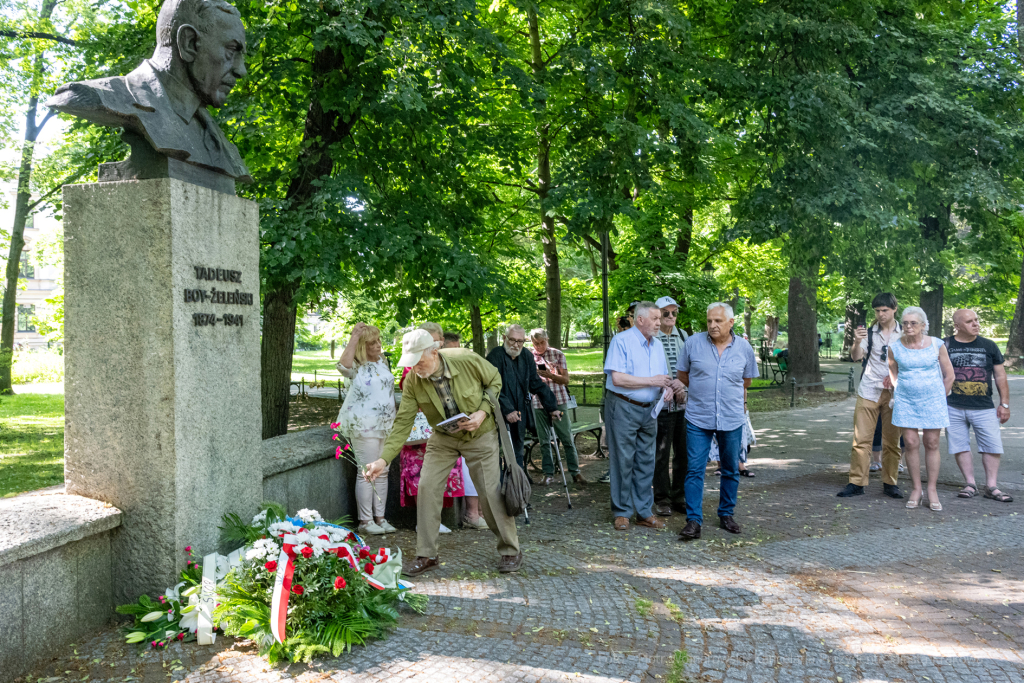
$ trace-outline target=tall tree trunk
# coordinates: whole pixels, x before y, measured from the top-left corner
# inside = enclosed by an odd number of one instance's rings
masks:
[[[820,366],[817,339],[816,310],[816,298],[820,261],[820,257],[813,257],[805,252],[804,257],[796,263],[791,264],[791,273],[788,302],[788,343],[789,355],[788,362],[790,375],[796,380],[797,384],[811,384],[821,382]],[[816,391],[821,391],[823,387],[812,387]]]
[[[1024,356],[1024,260],[1022,260],[1020,281],[1013,319],[1010,327],[1009,336],[1006,348],[1006,367],[1020,367],[1024,362],[1019,356]],[[1024,0],[1017,0],[1016,7],[1018,49],[1019,55],[1024,56]]]
[[[263,300],[263,326],[261,342],[261,377],[262,435],[265,439],[287,433],[289,416],[290,382],[296,322],[296,307],[293,299],[297,287],[290,289],[281,289],[266,293]]]
[[[571,326],[569,322],[566,322],[564,336],[563,338],[564,340],[563,348],[567,348],[569,345],[570,326]]]
[[[749,297],[744,297],[744,307],[743,316],[744,332],[748,339],[752,340],[752,336],[751,323],[752,313],[750,299]]]
[[[840,359],[844,361],[852,361],[851,352],[854,342],[854,332],[858,326],[865,324],[866,318],[866,313],[863,302],[848,302],[846,306],[843,342],[840,355]]]
[[[765,337],[770,347],[773,348],[778,336],[779,326],[779,316],[767,315],[766,316],[764,328],[765,333]]]
[[[941,252],[948,244],[949,208],[943,207],[944,215],[927,216],[920,218],[923,256],[921,262],[923,287],[920,296],[920,307],[924,310],[929,322],[929,335],[939,337],[944,336],[943,321],[944,281],[948,274],[944,270],[941,259]]]
[[[537,100],[534,116],[538,146],[537,158],[538,188],[537,192],[539,201],[541,221],[541,238],[546,276],[545,284],[546,294],[546,328],[555,334],[551,344],[557,348],[562,345],[558,332],[562,329],[561,314],[561,281],[554,216],[548,213],[548,199],[551,186],[551,175],[550,160],[551,142],[549,138],[550,124],[547,119],[547,100]],[[538,16],[534,5],[530,4],[527,9],[527,15],[531,48],[532,68],[535,82],[543,89],[547,69],[542,55]]]
[[[693,221],[693,208],[688,208],[683,213],[676,239],[676,244],[673,251],[677,261],[677,269],[683,273],[687,268],[689,252],[692,243]],[[687,331],[688,334],[693,334],[693,315],[688,311],[685,291],[681,290],[675,292],[678,308],[677,325]],[[749,329],[749,320],[747,325]]]
[[[472,343],[474,352],[481,356],[485,356],[485,341],[482,321],[482,317],[479,305],[475,304],[470,305]]]
[[[488,331],[486,335],[486,352],[490,352],[494,348],[498,347],[498,337],[497,328],[495,327]]]
[[[332,48],[315,52],[312,59],[313,88],[304,124],[303,143],[297,161],[298,170],[289,185],[286,197],[297,207],[309,201],[319,189],[319,180],[330,175],[334,164],[330,148],[346,138],[360,118],[366,101],[355,102],[350,108],[324,108],[320,99],[330,77],[341,72],[350,82],[362,77],[356,67],[367,49],[353,46],[349,51]],[[261,350],[262,378],[263,439],[287,433],[290,379],[296,321],[296,296],[302,284],[301,280],[272,280],[268,277],[264,294],[264,313]]]

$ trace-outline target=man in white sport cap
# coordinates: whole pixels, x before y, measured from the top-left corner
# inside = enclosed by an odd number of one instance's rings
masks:
[[[449,473],[459,457],[463,457],[479,494],[480,506],[487,525],[498,538],[499,572],[517,572],[523,562],[514,519],[507,515],[500,489],[499,442],[492,405],[485,393],[489,388],[496,398],[501,392],[502,382],[497,369],[486,360],[466,348],[438,349],[439,345],[426,330],[418,329],[404,335],[399,366],[413,368],[405,379],[402,401],[391,432],[384,444],[381,458],[366,467],[365,476],[372,482],[398,454],[412,427],[418,410],[423,412],[434,431],[428,441],[421,472],[417,500],[417,558],[404,572],[413,577],[439,566],[437,544],[445,484]],[[450,429],[439,428],[438,424],[461,414],[467,416]]]
[[[653,481],[655,513],[660,516],[671,516],[673,509],[685,513],[685,498],[684,485],[687,469],[685,401],[672,400],[666,404],[658,417],[654,476]],[[674,370],[680,353],[689,335],[677,326],[679,307],[673,297],[663,296],[655,302],[662,314],[657,338],[662,344],[668,368]]]

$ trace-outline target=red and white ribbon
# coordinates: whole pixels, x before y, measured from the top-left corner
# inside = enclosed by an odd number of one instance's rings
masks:
[[[294,560],[311,537],[307,532],[303,534],[288,534],[281,538],[283,546],[278,559],[273,596],[271,602],[271,629],[276,640],[283,643],[286,636],[286,624],[289,598],[292,592],[295,567]],[[388,587],[364,572],[357,554],[347,542],[328,543],[323,551],[335,554],[341,559],[348,561],[349,565],[360,573],[372,587],[381,590]],[[375,564],[382,564],[393,557],[390,548],[380,548],[378,553],[365,559]]]

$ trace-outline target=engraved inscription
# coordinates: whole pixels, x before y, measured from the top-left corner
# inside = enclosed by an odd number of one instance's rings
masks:
[[[184,301],[187,303],[210,303],[240,305],[254,305],[254,294],[242,292],[238,290],[230,291],[218,290],[216,287],[209,290],[199,289],[184,289]]]
[[[243,315],[237,314],[225,314],[219,317],[214,313],[192,313],[194,326],[214,326],[219,323],[225,326],[239,326],[243,325]]]
[[[213,268],[200,266],[194,266],[197,279],[230,282],[241,284],[241,271],[217,268]]]

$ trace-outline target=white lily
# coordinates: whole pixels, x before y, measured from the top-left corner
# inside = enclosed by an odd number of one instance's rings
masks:
[[[165,611],[155,611],[148,613],[142,617],[140,621],[145,622],[151,622],[156,620],[166,615]]]
[[[198,605],[198,596],[192,595],[189,606],[182,610],[183,615],[178,625],[178,629],[187,629],[194,634],[198,628],[199,610],[197,609]]]
[[[180,602],[180,590],[185,584],[184,582],[180,582],[173,587],[165,590],[165,598],[169,601],[173,600]]]

